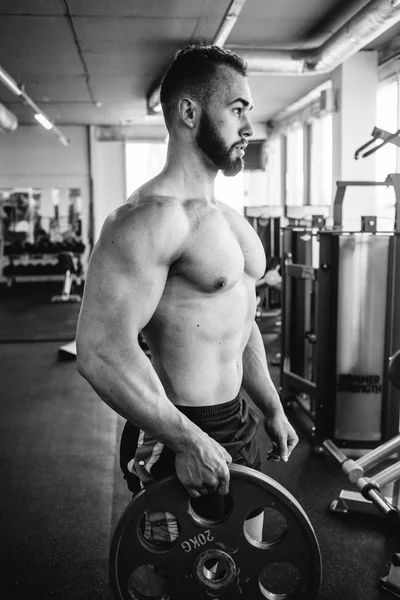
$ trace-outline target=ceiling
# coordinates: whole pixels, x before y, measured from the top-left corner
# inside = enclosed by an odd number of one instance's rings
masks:
[[[147,116],[146,97],[180,47],[193,40],[211,43],[231,0],[0,0],[0,64],[46,114],[60,127],[67,124],[150,125],[160,118]],[[269,48],[307,48],[320,45],[353,14],[369,1],[351,0],[247,0],[225,45]],[[254,122],[266,122],[286,107],[326,80],[330,75],[287,76],[251,75],[249,80],[255,103],[252,117]],[[16,114],[21,124],[35,123],[32,110],[0,83],[0,102]],[[390,31],[381,40],[367,47],[372,49],[382,42],[391,43],[395,34]]]

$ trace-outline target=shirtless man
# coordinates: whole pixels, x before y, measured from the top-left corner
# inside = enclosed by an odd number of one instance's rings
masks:
[[[217,47],[190,46],[180,52],[168,70],[161,87],[161,100],[169,137],[167,161],[162,172],[135,192],[126,203],[108,216],[91,257],[77,332],[77,367],[103,401],[129,422],[142,430],[136,457],[129,466],[145,484],[154,477],[163,477],[173,465],[179,479],[193,498],[213,492],[224,495],[229,491],[229,462],[236,462],[260,469],[260,455],[254,438],[259,418],[239,394],[242,386],[264,415],[264,426],[279,457],[285,462],[299,439],[287,419],[269,373],[262,338],[254,319],[256,308],[255,284],[265,271],[265,256],[260,240],[252,227],[235,211],[214,197],[214,181],[219,169],[231,177],[243,169],[243,157],[252,129],[249,119],[252,100],[246,77],[246,65],[237,55]],[[150,349],[152,360],[148,359],[137,341],[141,331]]]

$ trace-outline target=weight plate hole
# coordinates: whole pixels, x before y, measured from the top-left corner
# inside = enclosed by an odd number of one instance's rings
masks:
[[[300,589],[302,581],[301,573],[295,566],[290,563],[281,561],[272,563],[262,569],[259,578],[259,583],[260,591],[267,600],[286,600],[292,598]]]
[[[129,597],[133,600],[164,600],[165,598],[169,598],[169,587],[166,579],[160,571],[160,567],[156,565],[142,565],[134,570],[129,578],[128,585],[128,591]]]
[[[244,534],[249,543],[258,548],[262,549],[266,549],[281,542],[285,537],[288,529],[287,522],[282,513],[275,509],[268,507],[251,510],[244,523]]]
[[[233,500],[230,494],[222,495],[216,493],[212,493],[196,498],[190,498],[189,503],[189,512],[196,522],[202,525],[214,525],[224,522],[230,515],[233,508]]]
[[[151,550],[158,551],[167,551],[173,548],[176,544],[179,538],[181,529],[178,521],[175,515],[169,512],[159,510],[155,511],[146,511],[142,516],[138,525],[138,537],[144,546]]]
[[[203,567],[203,573],[206,578],[207,579],[213,582],[219,582],[227,576],[228,572],[228,561],[223,557],[218,558],[211,558],[206,561]]]
[[[237,574],[236,564],[231,556],[223,551],[215,548],[203,552],[197,556],[192,572],[197,580],[201,585],[207,596],[219,597],[221,593],[229,587]]]

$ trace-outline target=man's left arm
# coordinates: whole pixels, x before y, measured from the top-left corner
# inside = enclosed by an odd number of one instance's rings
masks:
[[[269,372],[263,340],[258,326],[254,320],[249,340],[243,354],[243,375],[242,386],[264,415],[264,427],[272,442],[272,457],[281,458],[285,463],[298,442],[298,437],[286,416],[279,396]]]

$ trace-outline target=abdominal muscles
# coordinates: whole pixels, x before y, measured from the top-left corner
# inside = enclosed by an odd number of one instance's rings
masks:
[[[206,292],[180,276],[169,280],[162,299],[154,316],[143,332],[151,351],[153,365],[170,400],[175,404],[193,406],[212,405],[230,401],[238,394],[242,379],[242,355],[250,334],[256,307],[255,302],[254,281],[244,274],[236,284],[225,290],[223,281],[215,286],[221,288]]]

